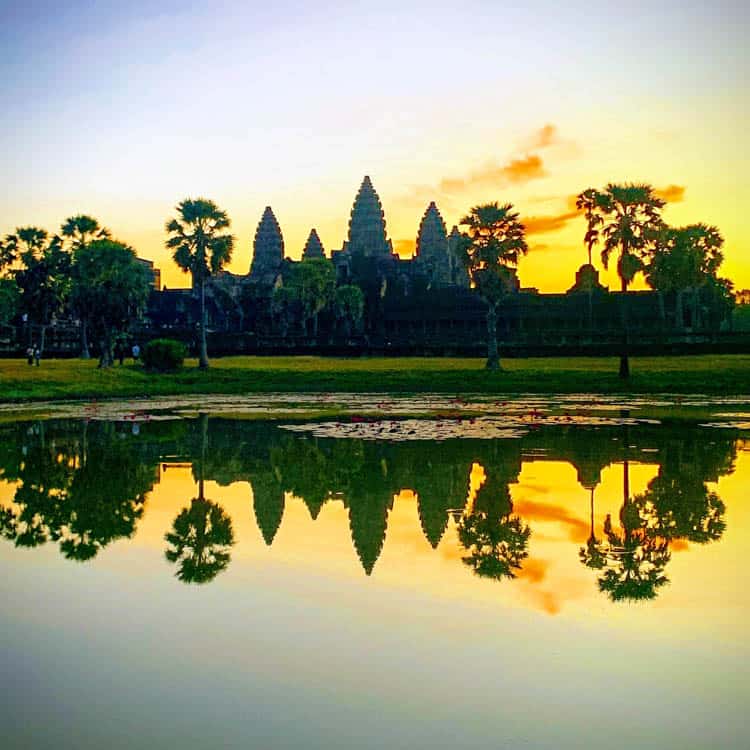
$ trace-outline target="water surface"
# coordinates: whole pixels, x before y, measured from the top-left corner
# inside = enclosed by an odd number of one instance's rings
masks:
[[[0,509],[3,606],[0,657],[4,694],[0,714],[7,747],[484,748],[488,747],[733,748],[747,744],[743,712],[748,699],[746,623],[750,608],[743,566],[750,535],[750,451],[737,421],[714,427],[633,416],[606,405],[584,418],[527,404],[517,410],[498,403],[495,416],[455,402],[436,406],[445,413],[419,420],[379,403],[386,417],[351,416],[311,421],[251,421],[229,418],[89,412],[81,419],[24,420],[0,425]]]

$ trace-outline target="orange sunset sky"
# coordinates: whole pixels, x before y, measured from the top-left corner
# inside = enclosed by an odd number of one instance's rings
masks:
[[[55,232],[66,217],[82,211],[93,215],[162,269],[162,282],[174,287],[188,283],[164,249],[164,224],[178,201],[187,196],[208,196],[229,212],[237,242],[230,270],[246,274],[251,260],[252,238],[264,206],[271,205],[281,225],[288,257],[299,258],[310,227],[316,227],[327,251],[342,247],[352,202],[363,176],[369,173],[384,205],[389,236],[399,254],[410,257],[422,213],[435,199],[450,229],[477,202],[514,202],[528,227],[531,250],[518,267],[522,284],[546,291],[565,291],[584,258],[582,221],[571,208],[572,195],[614,181],[648,181],[669,200],[664,219],[676,225],[700,221],[718,225],[726,240],[724,274],[740,288],[750,287],[746,206],[750,204],[748,181],[748,58],[742,38],[750,17],[747,4],[734,2],[592,3],[413,2],[345,3],[289,2],[56,3],[33,0],[24,4],[0,3],[0,59],[3,105],[0,109],[0,172],[6,189],[0,207],[0,233],[33,223]]]

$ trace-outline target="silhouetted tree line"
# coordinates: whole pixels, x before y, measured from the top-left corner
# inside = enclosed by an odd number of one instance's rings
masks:
[[[34,331],[38,331],[38,346],[43,350],[46,331],[60,315],[73,315],[81,325],[81,356],[88,357],[90,334],[98,341],[101,367],[111,365],[113,342],[127,331],[143,312],[150,285],[149,273],[130,247],[112,239],[109,231],[88,215],[69,217],[54,237],[38,227],[21,227],[0,243],[0,323],[22,314],[31,345]],[[732,282],[717,275],[723,260],[723,238],[717,228],[700,223],[677,228],[665,224],[660,213],[665,204],[651,185],[628,183],[581,191],[575,205],[587,222],[584,238],[590,278],[595,280],[592,253],[599,246],[604,267],[614,260],[621,283],[622,352],[619,375],[629,377],[630,330],[627,292],[639,272],[659,295],[662,324],[666,318],[665,298],[674,298],[676,329],[683,329],[688,315],[692,326],[701,326],[701,317],[708,313],[715,326],[730,314],[734,301]],[[320,315],[326,314],[334,325],[348,335],[364,327],[370,331],[380,319],[388,280],[381,275],[374,258],[359,254],[352,258],[352,283],[337,286],[332,260],[314,256],[286,267],[283,282],[270,292],[261,315],[285,336],[293,331],[317,339]],[[520,258],[528,252],[525,226],[511,203],[475,205],[460,223],[465,229],[452,247],[487,309],[488,369],[500,369],[497,324],[498,307],[518,290],[517,269]],[[206,291],[209,280],[219,274],[231,260],[234,244],[229,216],[211,200],[200,198],[182,200],[166,224],[166,244],[177,266],[190,275],[199,300],[199,367],[208,368]],[[243,300],[236,300],[219,286],[211,287],[214,297],[244,317]]]

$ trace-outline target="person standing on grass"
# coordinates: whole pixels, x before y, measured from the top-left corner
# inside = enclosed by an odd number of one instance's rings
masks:
[[[40,362],[41,354],[40,347],[36,346],[33,351],[33,356],[35,364],[38,368],[40,366]]]
[[[137,362],[139,358],[140,354],[140,348],[138,344],[137,343],[132,346],[132,355],[134,362]]]
[[[28,348],[27,346],[26,352],[27,362],[29,366],[32,366],[34,362],[34,351],[33,347],[29,346]]]

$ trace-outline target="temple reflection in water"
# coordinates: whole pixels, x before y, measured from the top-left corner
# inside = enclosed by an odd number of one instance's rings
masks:
[[[422,535],[434,550],[450,532],[460,549],[457,562],[484,579],[513,579],[523,571],[535,531],[534,509],[527,504],[516,507],[513,493],[524,465],[533,462],[564,462],[574,467],[581,489],[589,494],[590,514],[585,542],[570,540],[570,554],[593,571],[599,590],[613,601],[653,599],[668,582],[671,552],[689,543],[704,544],[720,540],[725,528],[725,506],[711,485],[733,471],[737,443],[732,435],[665,426],[546,427],[512,439],[392,442],[310,437],[283,431],[273,424],[203,417],[135,425],[100,421],[35,421],[3,426],[0,444],[0,479],[12,487],[11,500],[0,507],[0,533],[19,548],[56,544],[66,559],[88,561],[115,540],[132,537],[149,508],[149,492],[179,467],[189,468],[196,486],[164,533],[164,554],[179,579],[188,583],[207,583],[228,567],[237,540],[232,516],[223,508],[220,488],[244,482],[252,487],[251,512],[265,546],[275,543],[291,495],[302,500],[314,522],[327,504],[339,504],[346,512],[352,544],[365,574],[371,576],[383,549],[395,498],[413,495]],[[619,511],[596,521],[597,490],[604,470],[614,464],[623,469]],[[640,493],[630,490],[632,466],[652,466],[657,471]],[[205,482],[212,482],[212,497],[207,496]]]

